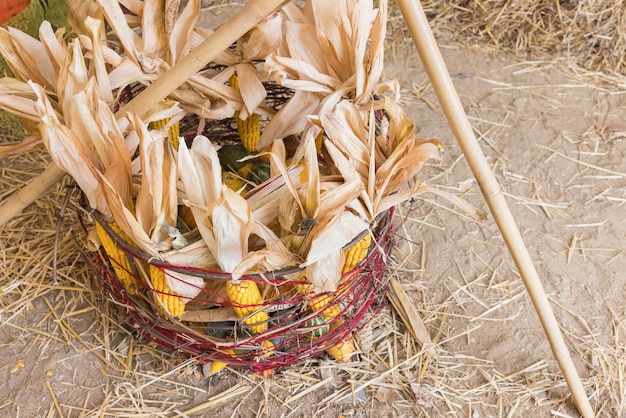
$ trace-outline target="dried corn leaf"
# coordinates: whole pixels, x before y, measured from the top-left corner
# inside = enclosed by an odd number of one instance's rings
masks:
[[[72,130],[60,123],[43,88],[31,82],[30,84],[38,97],[35,107],[40,116],[41,120],[39,128],[42,139],[51,157],[58,166],[73,177],[85,195],[91,208],[99,210],[110,219],[111,214],[100,184],[100,173],[86,153],[82,143]]]
[[[344,212],[338,216],[330,217],[326,219],[319,220],[317,224],[313,227],[307,238],[310,242],[310,248],[306,256],[306,261],[300,265],[301,268],[321,260],[337,251],[341,250],[344,246],[353,240],[357,235],[366,230],[370,226],[364,220],[350,212]]]
[[[232,272],[243,259],[248,251],[248,242],[253,224],[252,216],[247,201],[237,193],[223,185],[221,195],[217,201],[211,205],[207,212],[207,216],[204,220],[205,224],[211,231],[213,235],[212,243],[207,243],[222,270],[226,272]]]
[[[175,21],[171,30],[171,35],[169,39],[170,59],[170,64],[174,65],[184,56],[188,54],[192,47],[193,33],[196,23],[200,14],[201,0],[191,0],[188,1],[179,17]]]
[[[337,285],[341,278],[342,272],[342,268],[345,262],[345,255],[343,251],[335,249],[326,251],[324,258],[306,265],[305,270],[306,279],[313,284],[316,293],[327,292],[332,292],[336,291]]]
[[[221,193],[222,182],[221,177],[221,168],[217,152],[209,139],[203,136],[197,136],[193,141],[190,149],[188,149],[185,141],[180,141],[178,152],[178,164],[179,170],[178,175],[182,184],[182,191],[185,198],[184,203],[189,206],[198,227],[199,232],[214,256],[217,245],[212,230],[205,224],[204,219],[207,214],[207,208],[218,199]]]
[[[178,205],[177,186],[177,166],[173,150],[167,133],[159,131],[149,132],[144,122],[134,115],[131,120],[134,129],[139,133],[140,145],[139,149],[142,169],[141,173],[142,179],[136,202],[136,216],[144,231],[149,234],[157,249],[165,251],[170,249],[171,238],[167,227],[174,228],[177,222]]]
[[[186,274],[168,269],[164,269],[165,281],[171,291],[183,299],[184,303],[188,303],[192,299],[196,297],[203,289],[205,285],[205,281],[203,278]]]
[[[100,19],[95,19],[88,16],[84,21],[84,26],[90,38],[93,47],[92,52],[92,61],[99,89],[100,98],[108,103],[113,103],[113,95],[107,71],[102,44],[105,38],[104,29],[104,22]]]
[[[268,146],[277,138],[283,138],[293,134],[300,133],[304,128],[306,121],[306,116],[312,113],[319,103],[319,97],[311,92],[297,90],[294,94],[281,108],[272,118],[263,131],[257,149],[263,149]]]

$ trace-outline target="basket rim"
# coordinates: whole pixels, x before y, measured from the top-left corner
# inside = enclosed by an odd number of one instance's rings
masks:
[[[101,226],[114,242],[118,246],[125,252],[138,259],[156,267],[162,268],[191,276],[209,279],[226,281],[232,279],[231,272],[213,271],[207,270],[190,266],[178,266],[172,265],[153,256],[131,245],[110,227],[103,214],[97,210],[93,210],[90,214],[97,223]],[[343,247],[345,251],[358,242],[370,232],[374,233],[375,228],[382,226],[382,230],[376,235],[381,235],[385,234],[387,229],[391,227],[393,214],[393,207],[384,212],[379,214],[367,229],[358,234],[356,237]],[[274,278],[302,272],[306,268],[298,266],[294,266],[266,272],[254,273],[247,273],[242,276],[242,279],[265,280],[270,276]],[[370,251],[376,249],[373,245]]]

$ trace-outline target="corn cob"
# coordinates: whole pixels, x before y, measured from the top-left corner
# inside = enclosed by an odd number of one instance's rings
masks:
[[[261,136],[260,125],[260,118],[258,114],[254,113],[251,114],[244,120],[239,117],[240,113],[239,111],[235,111],[235,119],[239,136],[245,149],[250,152],[256,152],[258,148],[256,148]],[[234,73],[230,78],[230,86],[238,90],[239,90],[239,81],[236,73]]]
[[[167,284],[165,278],[165,271],[161,268],[151,265],[150,266],[150,277],[154,291],[153,295],[156,303],[163,307],[171,316],[179,320],[185,309],[185,304],[182,298],[174,293]]]
[[[270,357],[274,352],[274,344],[269,340],[265,340],[261,343],[262,351],[260,349],[261,355],[256,358],[257,361],[261,361],[263,359]],[[260,376],[266,378],[271,376],[275,373],[273,369],[266,369],[255,373]]]
[[[205,373],[207,377],[212,376],[218,373],[228,365],[228,363],[223,361],[217,360],[210,362],[208,369],[208,373]],[[225,354],[234,355],[235,351],[232,349],[227,349],[223,350]]]
[[[96,231],[102,245],[111,263],[117,278],[123,286],[131,295],[135,295],[137,291],[137,280],[132,274],[130,262],[126,253],[120,249],[100,224],[96,222]],[[125,241],[131,243],[130,238],[120,228],[117,223],[113,222],[108,224],[113,231],[121,237]]]
[[[316,136],[315,141],[316,149],[318,152],[321,151],[324,139],[324,132],[323,130]]]
[[[309,302],[308,307],[314,312],[319,312],[322,318],[327,322],[329,322],[336,317],[341,313],[341,307],[337,303],[327,306],[336,298],[335,294],[321,294],[313,297]]]
[[[326,348],[326,352],[332,357],[338,361],[345,362],[349,362],[351,359],[355,351],[355,347],[353,339],[350,337],[345,340],[337,343],[330,347]]]
[[[177,122],[173,124],[168,128],[168,137],[174,149],[178,150],[179,145],[180,127],[179,123]],[[164,119],[159,120],[149,123],[149,129],[156,130],[165,127],[170,121],[169,117]]]
[[[367,235],[349,248],[346,252],[346,258],[341,272],[346,273],[354,269],[365,257],[367,255],[372,238],[370,232]],[[312,297],[308,305],[313,312],[319,312],[326,321],[329,321],[336,317],[340,314],[341,310],[340,306],[337,304],[328,305],[335,299],[335,294],[323,294]],[[345,281],[347,278],[346,276],[341,282]]]
[[[246,184],[240,177],[233,173],[228,171],[222,171],[222,183],[228,187],[232,190],[241,194],[244,194],[246,190]]]
[[[346,251],[345,256],[345,262],[342,271],[344,273],[350,271],[360,264],[366,256],[372,241],[372,237],[371,233],[367,233],[363,238],[353,245]]]
[[[351,336],[347,336],[344,340],[340,341],[336,339],[332,340],[325,349],[328,355],[329,355],[338,361],[345,362],[349,362],[354,354],[356,350],[355,346],[354,341]],[[343,326],[343,322],[339,319],[333,322],[330,326],[330,332],[334,331],[340,327]]]
[[[226,287],[227,295],[234,308],[235,312],[240,318],[244,318],[243,323],[249,326],[249,331],[253,333],[260,333],[267,329],[267,321],[269,317],[266,310],[259,310],[259,307],[263,304],[263,300],[257,284],[249,280],[242,280],[239,284],[235,284],[230,281],[226,281]]]

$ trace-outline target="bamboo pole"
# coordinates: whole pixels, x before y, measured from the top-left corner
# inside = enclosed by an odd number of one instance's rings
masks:
[[[15,193],[8,199],[4,202],[0,208],[0,227],[23,211],[27,207],[35,201],[36,199],[50,191],[55,184],[62,180],[66,173],[57,166],[56,164],[52,163],[37,178]]]
[[[397,0],[402,14],[439,101],[462,151],[479,185],[496,223],[515,262],[543,327],[555,357],[572,394],[574,402],[584,418],[594,418],[594,413],[562,335],[560,329],[531,258],[498,183],[480,147],[452,82],[444,61],[419,0]]]
[[[287,0],[249,0],[241,10],[219,28],[200,45],[183,58],[174,66],[118,111],[116,116],[122,115],[127,112],[136,113],[141,117],[145,111],[151,108],[199,71],[220,53],[242,36],[259,22],[281,6]],[[63,178],[65,173],[53,163],[46,171],[29,182],[29,184],[4,201],[0,207],[0,227],[19,213],[25,208],[47,192],[51,187]]]

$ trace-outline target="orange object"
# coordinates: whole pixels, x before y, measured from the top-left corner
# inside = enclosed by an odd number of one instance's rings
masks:
[[[30,4],[30,0],[3,0],[0,4],[0,24],[3,24],[7,22],[13,17],[24,9]]]

